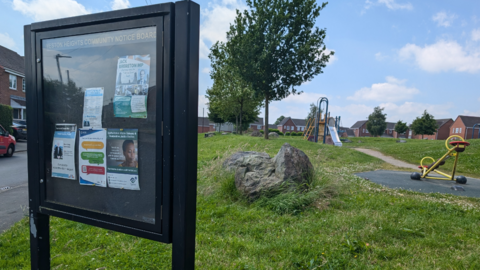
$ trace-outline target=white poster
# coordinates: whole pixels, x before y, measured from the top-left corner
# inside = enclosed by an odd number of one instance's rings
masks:
[[[76,124],[56,124],[54,136],[53,140],[52,153],[52,177],[69,179],[74,180],[76,179],[75,160],[75,152],[76,130]]]
[[[107,171],[108,187],[115,188],[135,190],[140,190],[138,170],[138,129],[107,129]]]
[[[84,100],[83,119],[83,128],[102,128],[102,113],[104,90],[102,86],[97,88],[87,88],[85,92]]]
[[[113,102],[114,108],[114,117],[135,118],[147,118],[147,103],[150,80],[150,55],[128,55],[119,58],[117,66],[117,74],[115,94]]]
[[[105,160],[106,152],[106,129],[79,129],[79,168],[80,184],[85,185],[105,187],[107,186],[106,177],[106,164]]]

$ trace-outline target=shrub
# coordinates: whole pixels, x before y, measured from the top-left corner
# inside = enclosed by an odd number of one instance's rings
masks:
[[[260,130],[260,133],[264,134],[264,130]]]
[[[11,106],[7,105],[0,104],[0,125],[1,125],[11,134],[13,134],[13,131],[11,127],[12,126],[13,118],[13,110]]]
[[[297,132],[297,136],[303,136],[303,132]]]
[[[286,136],[290,136],[292,134],[290,132],[286,132],[285,134]]]

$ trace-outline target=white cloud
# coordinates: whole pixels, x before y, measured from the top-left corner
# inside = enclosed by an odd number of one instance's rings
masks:
[[[201,117],[204,115],[206,116],[204,117],[208,117],[209,110],[207,109],[209,108],[207,104],[209,103],[208,97],[207,99],[205,96],[206,95],[199,95],[198,100],[198,116]]]
[[[12,50],[16,47],[16,44],[14,40],[10,37],[8,33],[0,33],[0,45],[1,45]]]
[[[206,67],[202,69],[202,72],[206,74],[210,74],[211,70],[210,68]]]
[[[393,10],[397,10],[402,9],[411,10],[414,8],[413,7],[410,3],[400,4],[395,2],[395,0],[378,0],[374,2],[370,1],[371,0],[366,0],[364,8],[366,10],[370,8],[375,5],[385,5],[388,9]]]
[[[479,41],[480,39],[480,28],[478,29],[476,29],[472,30],[471,37],[473,41]]]
[[[331,56],[330,56],[328,64],[329,65],[333,64],[334,62],[338,60],[338,58],[335,54]],[[332,51],[335,52],[335,50],[331,50],[327,48],[326,48],[324,52],[324,54],[330,54]]]
[[[390,76],[386,77],[386,82],[373,84],[371,87],[365,87],[355,92],[353,96],[347,97],[348,100],[365,101],[393,102],[410,99],[421,91],[415,88],[409,88],[404,85],[406,80],[400,80]]]
[[[282,100],[283,102],[296,104],[300,104],[307,105],[312,103],[316,104],[318,99],[322,97],[326,97],[326,95],[325,94],[311,93],[303,93],[299,95],[290,95],[286,98]]]
[[[387,56],[386,56],[380,52],[379,52],[375,54],[375,58],[377,61],[381,61],[387,58]]]
[[[464,110],[463,114],[461,115],[474,116],[480,116],[480,110],[475,112],[467,110]]]
[[[21,0],[13,0],[12,5],[13,9],[22,13],[23,14],[33,18],[36,21],[42,21],[82,15],[91,13],[85,7],[74,0],[33,0],[28,2]]]
[[[114,0],[110,3],[111,5],[112,10],[114,10],[125,9],[130,7],[130,3],[129,0]]]
[[[240,0],[215,0],[207,5],[209,6],[202,10],[201,14],[204,19],[200,27],[200,58],[208,59],[209,47],[218,41],[226,42],[226,33],[229,29],[230,25],[234,20],[236,16],[236,9],[243,11],[248,7]]]
[[[384,113],[388,114],[387,115],[388,122],[395,122],[399,120],[406,121],[410,123],[417,117],[421,116],[425,109],[437,119],[451,117],[451,114],[448,110],[454,107],[451,103],[443,104],[432,104],[412,102],[406,102],[400,105],[392,103],[383,103],[378,106],[385,108]]]
[[[473,48],[467,51],[467,48],[464,48],[455,41],[449,41],[441,40],[436,43],[431,45],[426,45],[422,48],[414,44],[408,44],[399,50],[399,59],[406,60],[413,58],[416,64],[422,69],[429,72],[436,72],[449,71],[451,70],[459,72],[467,72],[474,73],[480,70],[480,49],[476,48]]]
[[[432,20],[437,23],[438,26],[448,27],[452,25],[453,21],[458,17],[454,14],[448,14],[445,12],[438,12],[438,13],[433,16],[432,15]]]

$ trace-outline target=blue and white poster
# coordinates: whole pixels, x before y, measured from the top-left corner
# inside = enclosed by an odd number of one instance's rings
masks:
[[[85,92],[84,100],[83,115],[83,128],[102,128],[102,114],[103,102],[104,90],[102,86],[97,88],[87,88]]]
[[[74,180],[76,179],[75,158],[76,124],[56,124],[54,136],[53,140],[52,153],[52,177]]]
[[[80,185],[84,185],[104,187],[107,187],[106,176],[106,129],[79,129],[79,167]]]

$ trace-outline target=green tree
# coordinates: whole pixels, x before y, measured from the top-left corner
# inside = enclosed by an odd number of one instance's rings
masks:
[[[282,120],[286,117],[282,115],[281,117],[280,115],[279,119],[278,117],[274,124],[275,125],[279,125],[281,121],[284,121]]]
[[[396,124],[395,126],[395,130],[397,133],[398,134],[404,134],[407,130],[408,128],[406,123],[401,121],[400,119]]]
[[[381,136],[385,131],[387,126],[386,119],[386,114],[383,113],[384,108],[381,108],[378,106],[374,108],[374,112],[368,116],[367,129],[370,134],[375,137]]]
[[[209,111],[208,116],[209,120],[219,125],[218,133],[219,131],[220,133],[221,125],[226,122],[220,115],[218,107],[215,107],[209,106]]]
[[[433,115],[430,114],[425,110],[422,116],[416,118],[413,122],[412,121],[411,128],[416,135],[422,135],[422,140],[424,137],[424,135],[433,135],[437,131],[438,127]]]
[[[306,82],[312,80],[314,76],[321,74],[333,52],[327,53],[324,43],[326,31],[315,26],[316,20],[327,3],[318,6],[315,0],[247,0],[248,9],[242,13],[237,10],[237,16],[227,35],[227,43],[215,43],[212,52],[216,49],[227,50],[231,65],[236,67],[241,77],[249,83],[258,96],[263,97],[265,109],[265,123],[268,124],[269,114],[269,102],[276,100],[281,100],[292,94],[302,94],[295,88]],[[268,140],[268,125],[265,125],[264,137]]]

